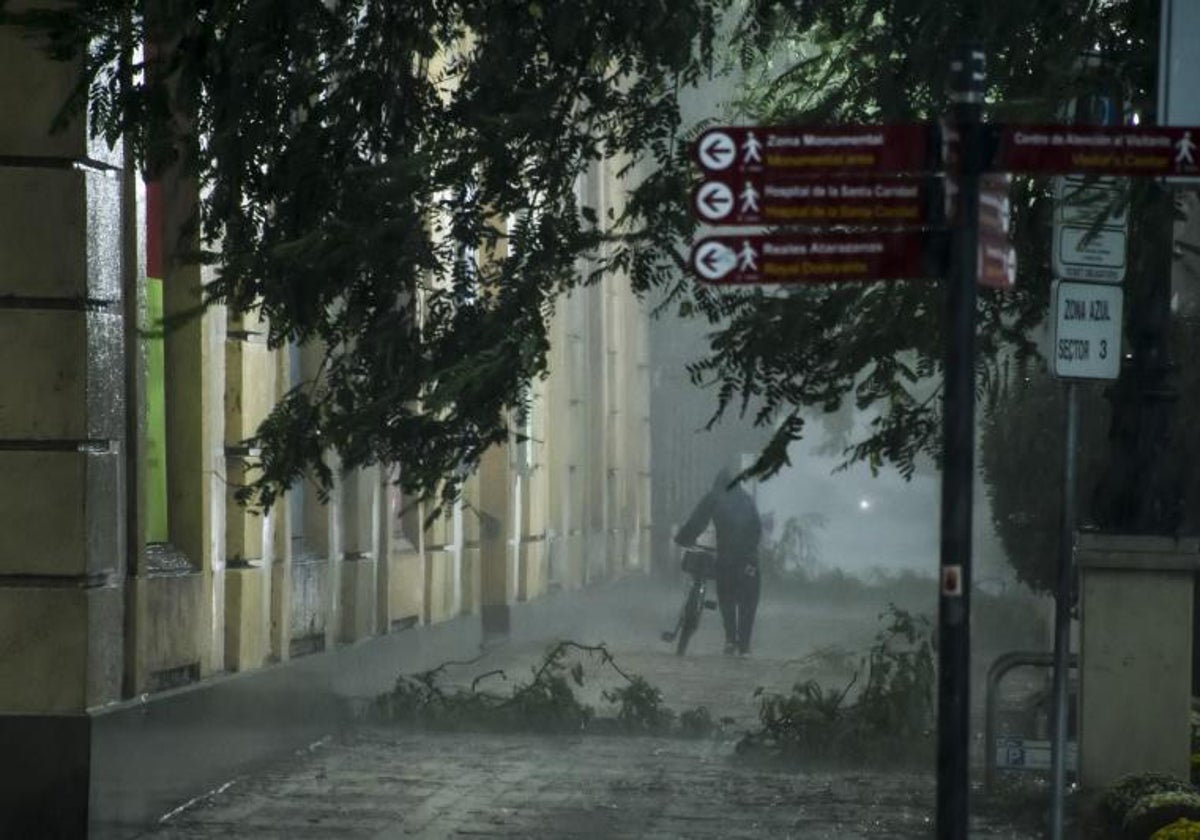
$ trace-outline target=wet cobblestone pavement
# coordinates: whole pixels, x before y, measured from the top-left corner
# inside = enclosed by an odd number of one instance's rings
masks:
[[[932,777],[903,773],[800,771],[759,767],[734,758],[731,742],[591,735],[568,738],[465,734],[413,734],[385,728],[369,728],[340,741],[327,742],[258,776],[245,778],[183,810],[143,837],[182,840],[221,838],[378,838],[505,837],[552,838],[925,838],[933,835],[930,819],[934,792]],[[1031,838],[1038,835],[975,821],[972,837]]]
[[[756,723],[755,687],[785,692],[796,682],[814,678],[829,686],[844,686],[876,629],[877,604],[853,609],[766,601],[753,657],[723,657],[721,634],[715,614],[706,617],[687,657],[677,657],[657,639],[657,630],[669,623],[677,602],[673,593],[605,598],[571,638],[589,644],[604,642],[624,671],[641,675],[662,691],[664,703],[677,713],[704,704],[716,718],[729,718],[725,738],[699,740],[602,734],[561,737],[538,735],[416,732],[398,727],[365,726],[247,774],[173,812],[142,838],[189,840],[293,838],[422,838],[485,837],[572,838],[932,838],[935,783],[931,772],[895,772],[866,768],[832,770],[765,765],[734,754],[737,737]],[[509,679],[489,678],[487,689],[507,693],[515,681],[526,681],[552,638],[527,638],[491,648],[474,663],[446,668],[447,683],[466,687],[475,677],[501,668]],[[1029,809],[975,801],[981,815],[972,821],[971,837],[1034,838]],[[584,658],[587,676],[578,698],[604,714],[613,713],[600,692],[623,683],[621,675]]]

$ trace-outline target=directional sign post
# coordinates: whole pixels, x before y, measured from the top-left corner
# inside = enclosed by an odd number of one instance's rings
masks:
[[[693,193],[693,209],[697,218],[714,225],[749,225],[766,224],[823,227],[833,225],[864,225],[884,227],[915,226],[939,223],[937,194],[940,183],[931,178],[919,177],[867,178],[811,178],[788,180],[775,180],[759,174],[748,174],[738,178],[704,181]]]
[[[770,283],[815,283],[907,279],[937,276],[936,253],[926,248],[926,234],[918,231],[892,231],[818,235],[732,236],[707,237],[697,242],[692,250],[692,268],[704,280],[714,284],[735,285]]]
[[[1046,126],[996,126],[998,147],[992,170],[1030,174],[1080,174],[1156,176],[1200,175],[1200,127],[1105,127],[1050,125]]]
[[[1054,840],[1063,838],[1065,782],[1067,762],[1068,691],[1067,670],[1069,666],[1070,600],[1074,584],[1074,537],[1077,503],[1078,379],[1116,379],[1120,373],[1123,291],[1120,285],[1057,281],[1052,292],[1055,330],[1052,351],[1055,375],[1065,379],[1063,500],[1059,528],[1057,568],[1055,622],[1054,721],[1050,763],[1053,788],[1052,795],[1050,836]]]
[[[810,128],[781,126],[725,127],[710,129],[701,135],[694,147],[695,160],[706,173],[738,175],[749,173],[790,177],[837,172],[921,172],[936,169],[938,161],[933,152],[935,133],[927,124],[876,126],[847,126],[835,128]]]
[[[985,78],[985,55],[980,49],[966,45],[951,62],[951,94],[960,161],[958,168],[959,188],[951,251],[951,270],[947,281],[943,403],[943,430],[939,567],[942,583],[938,609],[937,756],[936,837],[966,840],[968,821],[970,722],[970,612],[972,581],[972,520],[974,477],[975,314],[980,268],[980,194],[983,165],[981,121]],[[957,581],[957,587],[947,587],[947,580]]]
[[[1003,290],[1012,288],[1016,285],[1017,262],[1016,251],[1009,239],[1011,227],[1011,203],[1010,199],[1011,175],[992,173],[980,175],[979,216],[980,239],[978,253],[980,285]],[[952,218],[957,211],[958,187],[955,179],[949,177],[946,182],[946,214]],[[958,160],[957,144],[953,144],[950,159]],[[958,136],[955,131],[951,136]]]
[[[1011,202],[1010,198],[1011,176],[1004,174],[981,175],[980,212],[981,229],[1005,235],[1009,234],[1011,227]]]
[[[1039,174],[1072,173],[1165,175],[1200,171],[1199,130],[1141,130],[1052,127],[1012,128],[983,126],[984,54],[969,47],[952,63],[954,114],[936,125],[808,127],[782,126],[718,127],[704,132],[692,149],[704,177],[690,199],[695,218],[712,226],[768,226],[770,234],[707,236],[694,244],[690,266],[703,282],[726,285],[863,281],[944,277],[947,283],[939,576],[937,738],[938,776],[936,834],[943,838],[966,838],[969,770],[970,619],[974,467],[975,319],[977,285],[1011,289],[1016,279],[1016,259],[1010,235],[1009,170]],[[1119,359],[1118,343],[1098,336],[1107,318],[1119,320],[1119,301],[1097,298],[1082,321],[1063,315],[1064,364],[1077,376],[1092,376],[1088,353]],[[1109,257],[1088,257],[1105,268]]]
[[[1016,285],[1017,260],[1015,250],[1006,235],[985,229],[980,232],[978,251],[979,266],[978,270],[979,284],[986,287],[1001,289],[1010,289]]]
[[[952,64],[954,113],[937,124],[827,127],[764,126],[711,128],[699,137],[692,152],[705,177],[692,196],[692,213],[707,225],[808,228],[808,233],[708,237],[694,244],[691,268],[704,281],[718,284],[855,282],[948,276],[944,388],[938,674],[938,778],[936,834],[945,838],[965,838],[967,828],[972,501],[974,460],[974,381],[976,285],[1010,289],[1016,281],[1016,256],[1010,240],[1009,173],[1067,176],[1058,181],[1052,268],[1061,281],[1055,288],[1054,373],[1068,380],[1067,450],[1074,451],[1077,411],[1074,389],[1078,379],[1115,379],[1120,369],[1122,298],[1119,285],[1125,274],[1128,227],[1114,176],[1200,178],[1200,126],[1140,127],[1067,125],[985,126],[981,122],[985,75],[983,52],[969,48]],[[1065,668],[1057,667],[1055,680],[1056,720],[1053,768],[1056,790],[1053,824],[1061,832]],[[1064,506],[1059,556],[1069,555],[1073,502]],[[1056,656],[1064,650],[1063,613],[1056,616]],[[1064,591],[1069,564],[1059,563],[1059,591]],[[1066,482],[1074,485],[1073,461],[1068,460]],[[948,237],[944,220],[953,219]]]

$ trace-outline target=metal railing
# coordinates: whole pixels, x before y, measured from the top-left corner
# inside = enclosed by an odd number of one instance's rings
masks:
[[[993,788],[996,768],[996,719],[998,708],[997,694],[1001,680],[1012,670],[1019,667],[1054,667],[1054,656],[1052,652],[1014,651],[1000,656],[992,663],[987,673],[985,697],[985,787],[989,790]],[[1075,669],[1078,665],[1078,655],[1070,654],[1069,666]]]

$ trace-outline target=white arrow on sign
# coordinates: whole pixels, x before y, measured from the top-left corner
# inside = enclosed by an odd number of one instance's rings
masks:
[[[733,140],[728,134],[718,131],[713,131],[704,136],[701,140],[698,147],[698,155],[701,163],[706,169],[718,171],[728,168],[734,161],[736,157],[736,145]]]
[[[703,218],[713,221],[719,221],[729,216],[734,207],[734,197],[732,189],[724,183],[715,181],[705,183],[697,190],[695,202],[697,211]]]
[[[738,261],[736,251],[719,242],[708,241],[700,243],[693,253],[693,264],[696,271],[706,280],[713,281],[722,279],[736,268]]]

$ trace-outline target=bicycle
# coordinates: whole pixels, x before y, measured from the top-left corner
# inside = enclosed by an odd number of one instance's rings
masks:
[[[695,546],[689,548],[685,548],[681,565],[683,570],[692,577],[692,582],[683,604],[679,617],[673,630],[663,632],[661,636],[664,642],[676,642],[676,655],[681,656],[685,655],[688,644],[698,627],[702,609],[717,609],[716,601],[706,599],[709,580],[715,580],[716,560],[715,549],[707,546]]]

